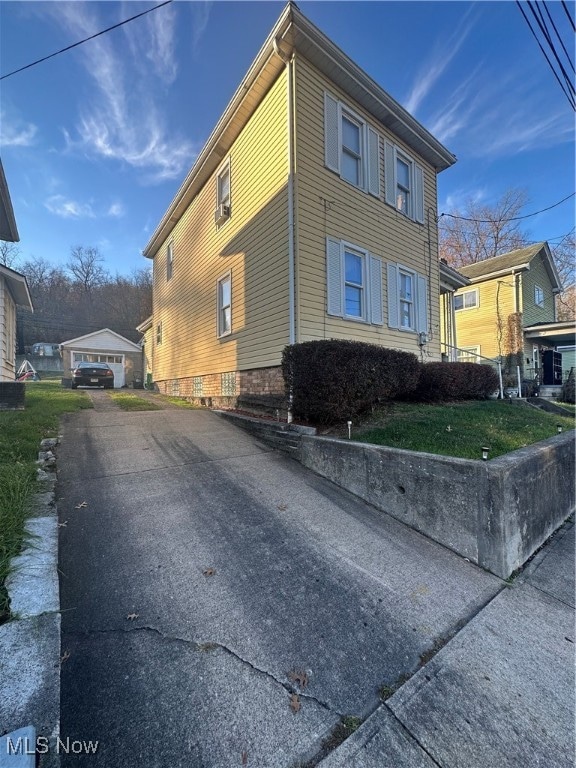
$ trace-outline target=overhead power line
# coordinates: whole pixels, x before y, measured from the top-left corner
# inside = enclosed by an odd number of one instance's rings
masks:
[[[85,43],[93,39],[122,26],[164,6],[174,1],[172,0],[165,0],[165,1],[149,9],[116,24],[79,41],[42,58],[28,64],[4,75],[0,76],[0,80],[5,79],[50,59]]]
[[[556,203],[548,207],[532,213],[520,216],[508,218],[509,219],[498,219],[499,223],[502,223],[520,220],[532,217],[552,209],[565,202],[576,195],[576,193],[572,193]],[[478,223],[493,223],[495,219],[485,219],[483,220],[470,218],[448,213],[440,213],[439,219],[446,216],[456,219]]]
[[[558,51],[546,19],[542,11],[543,6],[562,47],[570,68],[574,71],[574,64],[553,20],[549,10],[544,0],[539,5],[537,0],[527,0],[523,3],[516,0],[516,4],[520,11],[539,47],[549,67],[573,109],[576,109],[576,89],[574,85],[573,78],[568,75],[561,56]],[[542,42],[524,10],[523,5],[529,9],[536,22],[543,37]],[[570,20],[571,26],[575,26],[566,7],[563,2],[564,9]],[[551,59],[543,46],[546,45],[555,64]]]

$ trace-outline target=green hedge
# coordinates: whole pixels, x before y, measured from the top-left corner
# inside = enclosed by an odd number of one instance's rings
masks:
[[[385,401],[407,396],[418,384],[420,367],[417,357],[413,354],[366,343],[341,340],[321,340],[300,343],[286,347],[283,352],[282,369],[288,392],[292,392],[292,409],[295,417],[323,425],[341,423],[358,415]]]
[[[472,363],[448,362],[432,362],[421,365],[419,384],[409,398],[413,401],[426,402],[445,402],[459,400],[485,399],[498,390],[499,386],[498,374],[493,368],[487,365]]]

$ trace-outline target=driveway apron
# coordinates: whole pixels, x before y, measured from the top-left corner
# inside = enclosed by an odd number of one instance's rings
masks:
[[[261,768],[292,768],[314,757],[342,717],[364,718],[377,708],[380,698],[417,670],[421,664],[501,590],[502,582],[274,451],[211,412],[171,408],[162,411],[131,413],[98,408],[65,417],[59,456],[60,569],[63,638],[61,739],[66,743],[99,742],[91,757],[62,754],[62,766],[176,768],[226,768],[245,765]]]

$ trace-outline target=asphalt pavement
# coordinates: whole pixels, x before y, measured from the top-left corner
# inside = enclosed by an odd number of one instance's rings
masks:
[[[318,762],[339,725],[365,723],[320,765],[369,767],[509,765],[565,766],[571,737],[556,739],[554,762],[488,762],[470,757],[484,742],[472,734],[511,709],[501,686],[522,673],[522,658],[509,674],[490,677],[499,686],[498,713],[479,712],[476,674],[483,674],[500,645],[486,642],[482,658],[472,664],[479,639],[511,634],[549,625],[548,646],[535,646],[530,659],[536,669],[544,652],[548,683],[559,686],[553,718],[563,734],[570,711],[571,668],[565,669],[575,634],[566,623],[570,585],[557,592],[553,566],[540,571],[540,582],[510,586],[298,465],[209,411],[178,409],[130,413],[113,408],[105,392],[94,396],[95,409],[65,417],[58,457],[62,631],[61,739],[78,745],[79,754],[62,756],[62,766],[190,768],[294,768]],[[543,716],[535,706],[519,719],[516,742],[522,739],[523,728],[540,737],[533,723]],[[452,676],[440,685],[441,673],[422,677],[434,664],[453,655]],[[450,745],[450,716],[467,748]],[[82,754],[82,744],[98,744],[89,756]],[[527,693],[533,696],[540,679],[537,674]],[[570,550],[566,547],[565,566],[570,575]]]

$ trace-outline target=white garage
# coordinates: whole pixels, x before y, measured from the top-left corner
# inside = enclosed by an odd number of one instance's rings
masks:
[[[100,362],[107,363],[114,372],[114,387],[119,388],[133,385],[135,380],[142,381],[142,351],[140,345],[107,328],[61,343],[64,373],[63,383],[67,384],[67,379],[71,379],[70,371],[80,362]]]

